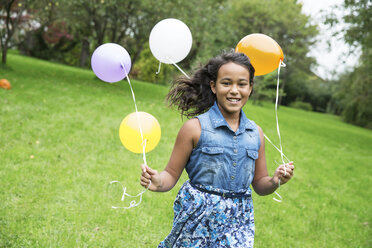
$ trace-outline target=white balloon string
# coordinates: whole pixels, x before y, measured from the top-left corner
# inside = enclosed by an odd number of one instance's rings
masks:
[[[155,73],[158,74],[160,73],[161,66],[161,62],[159,60],[159,64],[158,71]]]
[[[143,160],[145,165],[147,165],[146,159],[146,155],[145,151],[146,145],[147,140],[143,138],[143,133],[141,124],[139,116],[134,92],[129,78],[128,73],[123,63],[121,65],[125,72],[131,91],[135,107],[136,115],[142,142],[141,144],[143,149]],[[126,196],[133,198],[140,197],[138,204],[135,200],[131,201],[129,206],[127,207],[122,207],[112,206],[113,209],[129,209],[137,206],[141,204],[142,200],[142,195],[148,190],[151,185],[151,180],[147,188],[138,194],[134,196],[130,195],[131,194],[126,193],[126,188],[123,184],[118,181],[111,181],[110,184],[117,183],[118,183],[122,186],[123,192],[121,199],[122,203],[124,201]]]
[[[277,110],[278,106],[279,92],[279,87],[280,69],[282,61],[280,59],[278,67],[277,88],[276,93],[275,110],[276,122],[277,132],[279,140],[279,145],[281,157],[283,164],[285,164],[283,156],[284,155],[283,152],[281,141],[281,139],[279,125]],[[285,171],[285,176],[286,174],[286,169]]]
[[[281,152],[279,148],[273,144],[273,143],[264,133],[264,136],[269,143],[279,152]],[[284,158],[288,161],[286,162],[290,162],[290,160],[286,157],[284,153],[283,154]]]
[[[289,161],[287,157],[284,155],[282,147],[281,140],[279,125],[278,116],[277,112],[279,95],[280,68],[286,66],[282,60],[280,60],[279,63],[278,67],[277,86],[276,94],[275,109],[276,122],[277,132],[279,140],[279,148],[278,148],[264,135],[269,142],[279,151],[281,155],[281,159],[283,163],[284,169],[284,175],[286,175],[286,167],[284,159],[284,157]],[[282,197],[275,191],[274,193],[281,199],[278,199],[274,197],[273,199],[278,202],[282,202]],[[278,185],[278,190],[280,187],[280,180],[279,178]]]
[[[145,148],[146,142],[144,142],[142,127],[138,112],[135,96],[131,83],[129,78],[128,73],[124,65],[122,63],[121,65],[125,71],[126,77],[127,79],[131,90],[132,96],[134,102],[136,114],[137,120],[139,127],[139,129],[141,137],[142,144],[143,150],[143,156],[144,164],[146,164],[147,166],[146,159]]]
[[[278,199],[274,197],[273,196],[273,200],[274,200],[281,203],[282,202],[282,198],[278,192],[277,194],[276,190],[274,193],[281,199]],[[280,180],[279,183],[280,185]]]
[[[143,150],[143,156],[144,164],[147,165],[146,157],[145,153],[146,155],[145,151],[147,142],[147,138],[146,140],[145,138],[142,144]]]
[[[173,61],[171,58],[167,57],[165,58],[167,59],[181,72],[189,79],[191,78],[174,62]]]
[[[141,201],[142,201],[142,197],[143,193],[144,193],[148,190],[151,185],[151,180],[150,182],[148,186],[148,187],[138,194],[134,196],[130,195],[131,194],[126,193],[126,187],[118,181],[111,181],[110,184],[117,183],[118,183],[122,186],[123,192],[121,199],[122,203],[124,201],[126,196],[130,197],[131,198],[135,198],[139,196],[140,196],[140,199],[138,203],[135,200],[131,201],[129,206],[127,207],[122,207],[112,206],[113,209],[129,209],[137,206],[140,205]]]

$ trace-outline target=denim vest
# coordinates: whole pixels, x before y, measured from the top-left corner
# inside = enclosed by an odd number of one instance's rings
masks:
[[[231,129],[223,116],[216,103],[204,114],[197,116],[201,125],[201,134],[197,146],[194,148],[186,165],[186,170],[192,184],[208,186],[218,189],[234,192],[243,192],[248,190],[254,176],[255,168],[255,161],[258,157],[258,151],[260,147],[260,138],[258,129],[255,123],[247,118],[241,109],[239,127],[236,132]]]

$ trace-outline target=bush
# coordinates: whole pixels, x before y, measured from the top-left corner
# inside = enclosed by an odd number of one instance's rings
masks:
[[[166,64],[162,64],[161,67],[160,73],[157,74],[158,69],[159,65],[159,61],[153,56],[149,47],[148,42],[142,52],[138,60],[135,64],[133,70],[136,75],[136,79],[149,82],[160,84],[167,84],[171,83],[173,79],[173,75],[178,72],[173,65]]]
[[[367,128],[372,129],[372,109],[367,104],[362,101],[364,100],[355,99],[354,100],[347,104],[342,114],[343,120],[349,123],[363,127]]]
[[[312,105],[310,103],[306,102],[304,102],[296,100],[297,101],[291,102],[289,106],[294,108],[301,109],[307,111],[312,111],[313,109],[312,110]]]

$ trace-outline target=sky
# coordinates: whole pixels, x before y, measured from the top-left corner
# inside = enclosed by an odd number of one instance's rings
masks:
[[[333,79],[337,78],[337,75],[351,67],[353,67],[357,64],[360,52],[354,50],[354,54],[350,54],[351,49],[342,39],[338,39],[332,36],[333,31],[340,30],[346,25],[341,23],[332,29],[322,24],[325,13],[329,13],[333,10],[335,10],[334,5],[342,5],[343,0],[299,0],[303,5],[302,12],[311,16],[314,24],[319,24],[319,35],[317,38],[318,42],[311,49],[310,55],[316,58],[319,65],[313,70],[317,75],[324,79]],[[341,17],[342,13],[338,10],[336,14]],[[332,44],[329,48],[328,43]]]

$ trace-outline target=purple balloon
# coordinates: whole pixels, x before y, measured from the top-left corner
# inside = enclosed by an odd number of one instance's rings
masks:
[[[91,66],[93,71],[97,77],[106,82],[112,83],[117,82],[125,78],[130,71],[131,67],[131,61],[129,53],[121,46],[117,44],[113,43],[107,43],[98,47],[94,52],[91,58]]]

